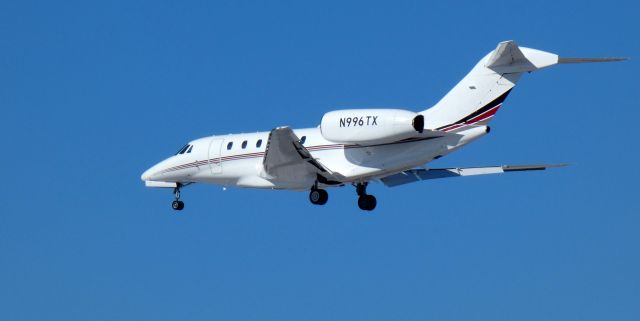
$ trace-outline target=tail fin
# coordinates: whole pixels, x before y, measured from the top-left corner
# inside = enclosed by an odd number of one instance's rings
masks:
[[[556,54],[518,46],[514,41],[505,41],[498,44],[497,48],[482,58],[470,72],[433,107],[422,112],[425,119],[425,128],[445,131],[449,131],[472,124],[487,124],[501,106],[506,97],[524,72],[531,72],[558,64],[617,61],[626,60],[622,58],[561,58]]]

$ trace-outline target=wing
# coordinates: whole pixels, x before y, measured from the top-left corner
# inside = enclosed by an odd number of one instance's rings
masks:
[[[567,164],[541,164],[537,165],[510,165],[487,167],[452,168],[434,169],[414,169],[405,171],[382,178],[381,180],[386,186],[391,187],[406,184],[423,180],[442,178],[479,175],[494,174],[498,174],[508,172],[527,171],[544,170],[548,168],[560,167],[567,166]]]
[[[265,172],[272,177],[282,176],[286,171],[303,169],[306,173],[321,173],[327,176],[331,176],[330,171],[312,156],[308,150],[301,144],[299,139],[289,127],[279,127],[272,130],[269,135],[263,165]]]

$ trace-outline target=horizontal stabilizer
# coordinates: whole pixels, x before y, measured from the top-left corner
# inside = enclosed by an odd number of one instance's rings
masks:
[[[527,171],[544,170],[548,168],[551,168],[567,166],[567,164],[540,164],[536,165],[510,165],[486,167],[453,168],[433,169],[414,169],[405,171],[382,178],[381,180],[386,186],[391,187],[406,184],[423,180],[452,177],[469,176],[493,174],[498,174],[508,172]]]
[[[610,62],[621,61],[627,60],[627,58],[620,57],[616,57],[594,58],[565,58],[561,57],[559,58],[558,59],[558,64],[563,64],[584,63]]]
[[[539,50],[528,48],[518,46],[514,40],[501,42],[486,61],[485,66],[501,74],[510,73],[527,72],[534,71],[554,65],[559,64],[588,63],[622,61],[627,58],[614,57],[600,58],[562,58],[555,54]]]

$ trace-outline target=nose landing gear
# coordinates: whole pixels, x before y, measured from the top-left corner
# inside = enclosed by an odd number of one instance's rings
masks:
[[[183,186],[180,184],[178,184],[176,188],[175,186],[173,193],[174,192],[175,199],[172,203],[172,209],[180,211],[184,209],[184,202],[180,201],[180,188]]]
[[[356,191],[359,197],[358,200],[358,205],[361,210],[370,211],[374,210],[377,204],[377,201],[375,197],[366,193],[366,188],[369,183],[366,182],[356,184]]]

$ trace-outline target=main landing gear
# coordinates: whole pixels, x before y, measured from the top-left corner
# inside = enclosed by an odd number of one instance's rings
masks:
[[[355,185],[356,187],[356,191],[359,197],[358,200],[358,205],[361,210],[370,211],[374,210],[377,204],[377,201],[375,197],[366,193],[366,188],[368,184],[367,182],[362,182],[364,183],[359,183]]]
[[[377,201],[375,197],[366,193],[367,181],[366,182],[354,184],[357,193],[359,197],[358,200],[358,204],[359,208],[366,211],[370,211],[374,210],[377,204]],[[318,188],[317,183],[311,188],[309,195],[309,199],[312,204],[317,205],[323,205],[327,203],[328,199],[328,194],[326,190]]]
[[[177,210],[179,211],[183,210],[184,206],[184,202],[180,201],[180,190],[182,186],[179,182],[176,188],[175,186],[173,193],[174,192],[175,199],[172,203],[172,206],[173,210]]]
[[[323,189],[319,189],[316,183],[312,188],[309,195],[309,199],[312,204],[317,205],[323,205],[327,203],[328,199],[328,193],[327,191]]]

